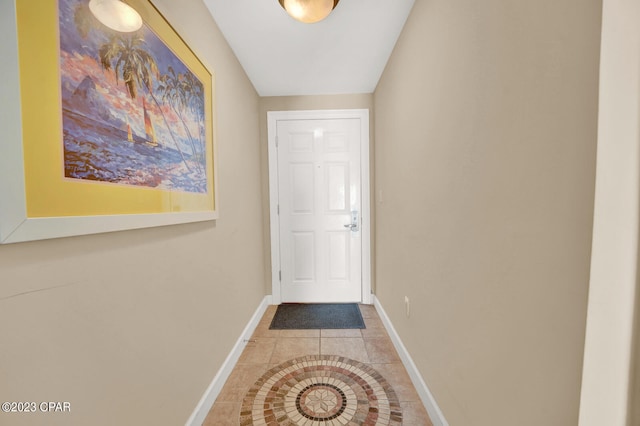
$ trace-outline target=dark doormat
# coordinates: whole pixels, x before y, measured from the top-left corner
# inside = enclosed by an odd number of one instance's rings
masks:
[[[269,329],[361,329],[366,328],[359,307],[355,302],[348,304],[279,304]]]

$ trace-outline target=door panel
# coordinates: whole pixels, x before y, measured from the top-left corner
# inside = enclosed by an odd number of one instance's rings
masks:
[[[361,234],[359,221],[361,209],[360,154],[360,119],[337,119],[333,120],[279,120],[276,127],[278,144],[277,143],[281,286],[281,297],[283,302],[353,302],[362,300]]]
[[[314,215],[315,184],[314,179],[314,168],[313,163],[290,163],[290,185],[292,205],[291,215]]]
[[[329,233],[329,240],[327,257],[329,261],[328,270],[328,279],[332,281],[349,279],[349,254],[350,238],[345,231]]]
[[[343,213],[348,212],[349,186],[347,183],[349,178],[349,168],[348,163],[344,163],[340,164],[329,164],[327,167],[327,177],[328,181],[326,187],[328,192],[327,213]]]
[[[294,269],[293,272],[293,281],[296,283],[309,282],[314,281],[315,275],[315,264],[313,260],[315,257],[315,237],[313,232],[292,232],[293,242],[293,248],[292,252]]]

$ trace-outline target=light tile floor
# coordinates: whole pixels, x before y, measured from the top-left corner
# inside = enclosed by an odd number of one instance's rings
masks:
[[[423,405],[373,305],[359,305],[365,322],[366,329],[314,330],[268,330],[277,306],[270,306],[261,320],[251,339],[255,341],[248,343],[202,426],[238,426],[240,410],[243,398],[257,379],[270,369],[283,362],[300,356],[317,354],[344,356],[369,365],[376,370],[391,384],[397,395],[403,411],[403,424],[409,426],[433,426]]]

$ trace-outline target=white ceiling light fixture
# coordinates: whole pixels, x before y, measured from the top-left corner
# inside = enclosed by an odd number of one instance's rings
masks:
[[[116,31],[125,33],[137,31],[142,27],[143,23],[141,16],[136,10],[127,4],[119,0],[89,0],[89,7],[93,15],[104,25]]]
[[[299,21],[305,23],[313,23],[318,22],[326,18],[338,4],[339,0],[278,0],[280,4],[287,12],[290,16]]]

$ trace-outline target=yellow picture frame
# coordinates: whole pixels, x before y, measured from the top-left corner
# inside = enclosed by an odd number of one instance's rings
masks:
[[[170,24],[148,0],[129,0],[129,4],[139,12],[145,24],[202,83],[203,92],[202,147],[200,152],[195,147],[190,159],[186,160],[177,141],[174,148],[167,145],[165,156],[180,154],[184,163],[184,176],[199,176],[200,185],[197,190],[163,186],[154,187],[147,184],[130,184],[134,180],[102,181],[94,177],[80,178],[69,173],[67,127],[63,128],[63,97],[61,85],[62,52],[60,38],[62,26],[74,21],[72,16],[59,16],[58,2],[34,2],[30,0],[14,0],[0,4],[2,45],[0,52],[6,60],[0,67],[4,77],[0,85],[1,106],[0,125],[6,130],[4,143],[0,147],[0,243],[7,243],[217,219],[218,215],[213,112],[214,77]],[[121,81],[113,82],[116,70],[103,67],[99,73],[94,64],[95,80],[110,79],[112,87],[118,83],[124,92],[125,86]],[[137,151],[159,151],[159,147],[150,148],[139,140],[132,142]],[[193,173],[195,153],[199,154],[199,175]],[[156,111],[170,111],[169,107],[156,100]],[[139,100],[130,98],[126,105],[139,105]],[[155,184],[163,179],[149,179]]]

